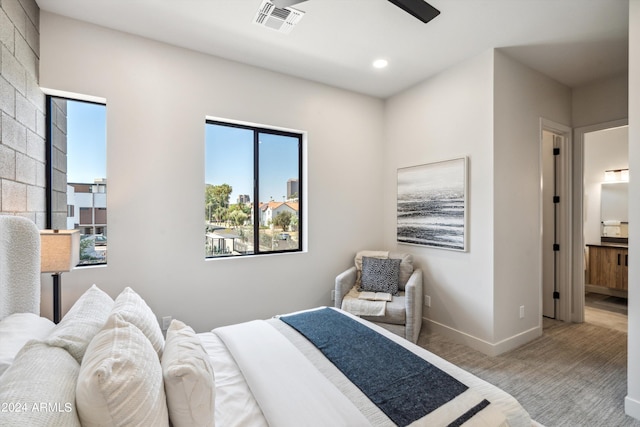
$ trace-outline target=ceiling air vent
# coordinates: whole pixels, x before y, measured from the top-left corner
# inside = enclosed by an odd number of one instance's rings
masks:
[[[254,22],[255,24],[266,27],[279,32],[287,34],[290,33],[294,26],[301,20],[305,13],[290,7],[278,8],[271,0],[263,0],[263,1],[255,17]]]

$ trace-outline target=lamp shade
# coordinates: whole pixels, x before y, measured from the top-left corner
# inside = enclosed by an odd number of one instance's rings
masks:
[[[80,235],[79,230],[40,230],[41,246],[41,273],[59,273],[71,271],[79,263],[80,249]]]

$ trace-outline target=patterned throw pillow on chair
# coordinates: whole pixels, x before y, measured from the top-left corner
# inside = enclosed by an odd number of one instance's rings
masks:
[[[385,292],[394,295],[398,293],[399,274],[401,259],[383,259],[367,257],[362,257],[362,268],[361,291]]]

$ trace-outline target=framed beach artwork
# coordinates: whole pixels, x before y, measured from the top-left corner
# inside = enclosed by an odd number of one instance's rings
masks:
[[[397,243],[420,245],[452,250],[467,251],[466,225],[467,197],[467,157],[454,159],[398,169],[397,184]]]

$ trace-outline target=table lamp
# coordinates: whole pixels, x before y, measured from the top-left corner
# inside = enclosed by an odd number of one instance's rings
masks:
[[[79,230],[40,230],[41,244],[41,273],[52,273],[53,283],[53,317],[54,323],[60,322],[61,308],[61,274],[72,270],[79,263],[80,247],[80,235]]]

